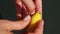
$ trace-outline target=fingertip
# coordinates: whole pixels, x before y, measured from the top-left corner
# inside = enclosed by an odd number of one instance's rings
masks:
[[[31,20],[31,19],[30,15],[28,15],[24,18],[24,22],[25,20],[26,22]]]
[[[35,14],[35,10],[31,11],[30,10],[30,15],[31,15]]]

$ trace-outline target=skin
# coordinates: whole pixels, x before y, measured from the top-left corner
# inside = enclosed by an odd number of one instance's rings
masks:
[[[22,6],[23,3],[25,7],[24,10],[26,7],[27,13],[28,13],[30,14],[26,16],[23,20],[17,21],[13,21],[1,19],[0,22],[0,34],[13,34],[13,33],[9,31],[16,30],[21,30],[25,28],[25,26],[26,28],[29,23],[30,23],[31,19],[31,16],[29,15],[32,15],[36,12],[34,11],[39,11],[37,12],[41,13],[42,16],[42,0],[34,0],[34,2],[31,0],[25,0],[19,1],[21,0],[16,0],[16,3],[20,4],[20,2],[24,2],[19,6],[23,7]],[[31,32],[27,32],[26,34],[43,34],[43,30],[44,22],[42,19],[40,22],[38,22],[36,26],[37,26],[34,31],[33,33]],[[18,14],[18,16],[19,16],[19,15]]]

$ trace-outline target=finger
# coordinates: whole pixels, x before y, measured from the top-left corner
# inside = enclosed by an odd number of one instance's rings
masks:
[[[20,0],[16,0],[17,5],[18,3],[22,8],[22,1]]]
[[[14,30],[20,30],[24,28],[29,24],[30,20],[30,16],[28,14],[28,16],[23,19],[25,20],[19,21],[5,21],[7,22],[2,24],[4,25],[1,27],[8,29],[9,31]]]
[[[22,0],[22,1],[26,6],[28,10],[29,14],[31,14],[31,15],[35,13],[35,6],[32,0]]]
[[[41,13],[42,15],[42,0],[35,0],[36,10],[37,11]]]
[[[38,25],[35,31],[33,32],[36,34],[43,34],[43,31],[44,21],[41,21]]]
[[[20,19],[22,18],[22,13],[21,15],[22,11],[21,13],[22,9],[21,7],[22,7],[21,3],[18,4],[18,2],[16,2],[16,8],[17,14],[17,18]]]

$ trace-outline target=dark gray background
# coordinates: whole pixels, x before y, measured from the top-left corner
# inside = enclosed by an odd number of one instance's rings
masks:
[[[59,0],[43,0],[43,18],[45,21],[45,25],[43,26],[45,26],[44,30],[44,34],[60,34],[60,9]],[[17,20],[16,15],[15,2],[14,0],[0,0],[0,17],[4,19],[15,20]],[[15,31],[15,34],[19,33],[19,31]]]
[[[43,0],[43,14],[45,21],[45,29],[44,34],[60,34],[60,7],[59,0]]]

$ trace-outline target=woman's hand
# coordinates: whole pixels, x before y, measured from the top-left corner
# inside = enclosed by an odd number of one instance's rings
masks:
[[[16,30],[20,30],[26,27],[29,23],[31,19],[31,17],[29,16],[24,19],[19,21],[14,21],[4,20],[0,20],[0,34],[13,34],[13,33],[9,31]],[[31,16],[33,14],[37,11],[40,12],[42,15],[42,0],[22,0],[22,2],[24,2],[21,4],[20,2],[21,0],[16,0],[16,4],[17,3],[22,7],[22,4],[24,5],[23,6],[28,12]],[[29,32],[25,34],[43,34],[43,27],[44,23],[45,22],[41,21],[36,25],[37,27],[34,31],[33,33]]]
[[[22,20],[18,21],[15,21],[3,20],[4,19],[0,20],[0,34],[13,34],[13,33],[9,31],[16,30],[21,30],[25,28],[29,23],[31,19],[29,15],[27,16]]]
[[[35,13],[36,11],[40,11],[38,12],[42,13],[42,0],[16,0],[17,5],[18,4],[23,8],[31,15]]]
[[[21,6],[21,7],[25,8],[26,11],[31,15],[32,15],[36,12],[39,12],[42,16],[42,0],[18,0],[15,2]],[[34,31],[33,33],[30,32],[27,34],[43,34],[43,25],[41,25],[45,22],[42,21],[41,22],[40,21],[38,25],[40,26],[37,26],[37,27]]]
[[[16,30],[21,30],[27,26],[29,24],[30,18],[28,18],[28,20],[16,21],[3,20],[0,20],[0,34],[15,34],[9,31]],[[44,21],[40,21],[36,26],[36,30],[35,28],[33,33],[29,32],[25,33],[23,31],[23,34],[43,34]]]

